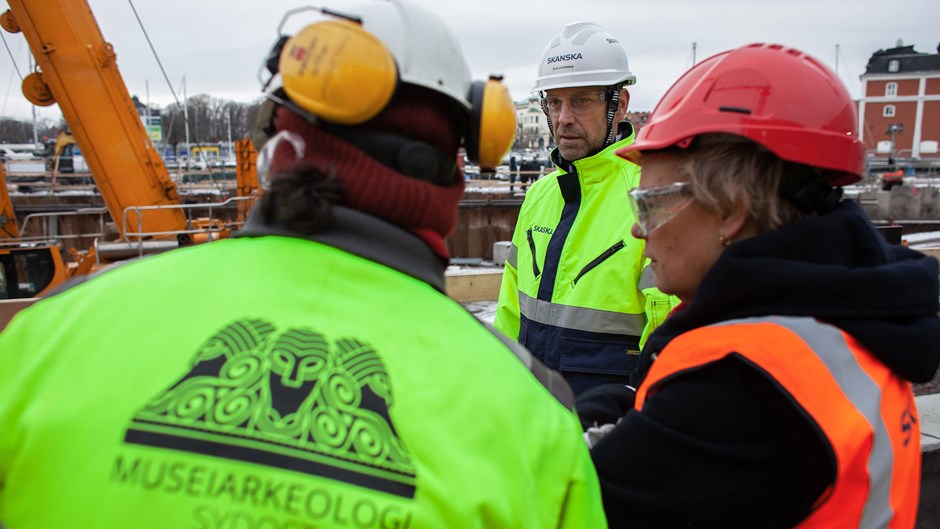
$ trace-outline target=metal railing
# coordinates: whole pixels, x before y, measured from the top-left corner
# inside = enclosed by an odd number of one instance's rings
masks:
[[[145,206],[131,206],[124,209],[122,223],[122,232],[127,240],[134,238],[140,240],[172,236],[222,232],[240,228],[244,222],[240,220],[241,216],[232,221],[224,221],[220,218],[215,218],[214,214],[217,209],[230,209],[234,206],[242,206],[254,201],[256,197],[232,197],[222,202],[215,202],[195,204],[189,204]],[[144,215],[145,211],[160,211],[179,210],[183,211],[187,221],[187,228],[179,230],[143,231]],[[193,214],[194,210],[208,210],[208,217],[201,217],[194,219]],[[132,230],[131,223],[128,218],[131,213],[136,214],[136,230]],[[195,221],[199,221],[197,226]]]
[[[37,213],[28,214],[24,219],[21,230],[21,236],[13,240],[0,242],[0,247],[14,247],[28,245],[38,246],[43,245],[60,245],[61,241],[83,238],[98,238],[104,236],[105,217],[109,213],[105,207],[99,208],[85,208],[73,211]],[[97,216],[99,229],[97,232],[59,233],[59,225],[62,217]],[[42,222],[39,235],[28,236],[23,234],[29,233],[36,222]],[[51,225],[55,226],[54,230],[50,230]]]
[[[102,257],[114,260],[124,259],[168,251],[179,247],[180,236],[207,234],[210,241],[220,239],[222,233],[234,231],[242,226],[246,217],[243,213],[257,197],[233,197],[221,202],[144,206],[132,206],[125,208],[122,214],[122,226],[123,240],[103,242],[96,239],[94,244],[96,263],[100,266]],[[174,230],[144,231],[143,227],[145,214],[149,211],[166,211],[179,210],[184,212],[187,224],[187,228]],[[215,216],[218,209],[232,209],[234,205],[238,209],[235,220],[228,220]],[[194,210],[208,210],[208,216],[193,217]],[[136,219],[136,223],[128,219],[133,215]]]
[[[166,242],[150,240],[156,238],[168,238],[182,235],[215,234],[236,230],[244,224],[245,213],[256,197],[233,197],[221,202],[190,204],[151,206],[132,206],[124,209],[122,222],[124,241],[101,242],[106,235],[105,227],[108,222],[109,212],[107,208],[85,208],[73,211],[36,213],[28,214],[22,223],[21,234],[27,234],[33,231],[39,231],[39,235],[23,235],[10,241],[0,241],[0,247],[17,247],[27,245],[37,246],[55,244],[60,246],[63,241],[84,238],[93,238],[96,249],[105,245],[133,245],[139,255],[168,249]],[[143,231],[144,216],[147,211],[168,210],[176,209],[184,211],[187,221],[187,228],[178,230]],[[63,218],[84,216],[97,215],[98,230],[89,232],[60,233],[60,225]],[[222,209],[230,210],[236,209],[235,220],[227,220],[217,213]],[[195,217],[194,211],[208,211],[208,216]],[[128,218],[134,214],[137,219],[136,227]],[[35,228],[36,222],[40,223],[40,229]]]

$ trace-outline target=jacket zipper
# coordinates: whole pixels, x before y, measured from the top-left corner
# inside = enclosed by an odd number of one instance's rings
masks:
[[[536,250],[534,239],[532,234],[532,230],[531,228],[527,230],[527,237],[532,257],[532,264],[534,276],[537,277],[540,275],[540,270],[537,263]]]
[[[573,281],[573,285],[576,285],[580,278],[582,277],[591,270],[599,265],[614,254],[625,247],[625,243],[621,240],[608,249],[592,261],[582,269]]]

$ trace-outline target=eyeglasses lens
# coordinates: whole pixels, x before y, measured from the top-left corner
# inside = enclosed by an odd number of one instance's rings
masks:
[[[651,232],[665,224],[673,218],[690,204],[694,198],[689,184],[685,182],[680,183],[643,189],[637,188],[630,191],[630,205],[641,233],[646,236]]]
[[[577,114],[581,114],[587,112],[606,101],[606,96],[605,92],[590,92],[576,94],[565,98],[554,96],[547,96],[541,99],[542,110],[552,116],[556,116],[560,114],[564,106],[568,107],[570,112]]]

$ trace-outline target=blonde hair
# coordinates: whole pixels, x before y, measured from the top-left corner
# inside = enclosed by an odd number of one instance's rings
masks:
[[[801,211],[780,192],[785,171],[794,170],[794,164],[786,162],[758,144],[739,137],[722,134],[702,135],[684,152],[676,169],[684,180],[691,182],[696,200],[708,209],[717,212],[730,212],[738,203],[743,204],[759,232],[763,233],[800,220],[810,215]]]

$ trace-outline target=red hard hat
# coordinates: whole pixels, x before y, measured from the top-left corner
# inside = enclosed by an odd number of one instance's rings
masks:
[[[668,90],[638,134],[635,143],[617,151],[618,155],[632,160],[639,152],[675,146],[687,147],[696,136],[711,133],[726,133],[741,136],[760,144],[782,159],[828,170],[828,175],[834,185],[850,184],[862,179],[865,150],[857,135],[857,115],[854,102],[842,83],[832,71],[814,58],[795,49],[773,44],[752,44],[710,57],[690,69]]]

